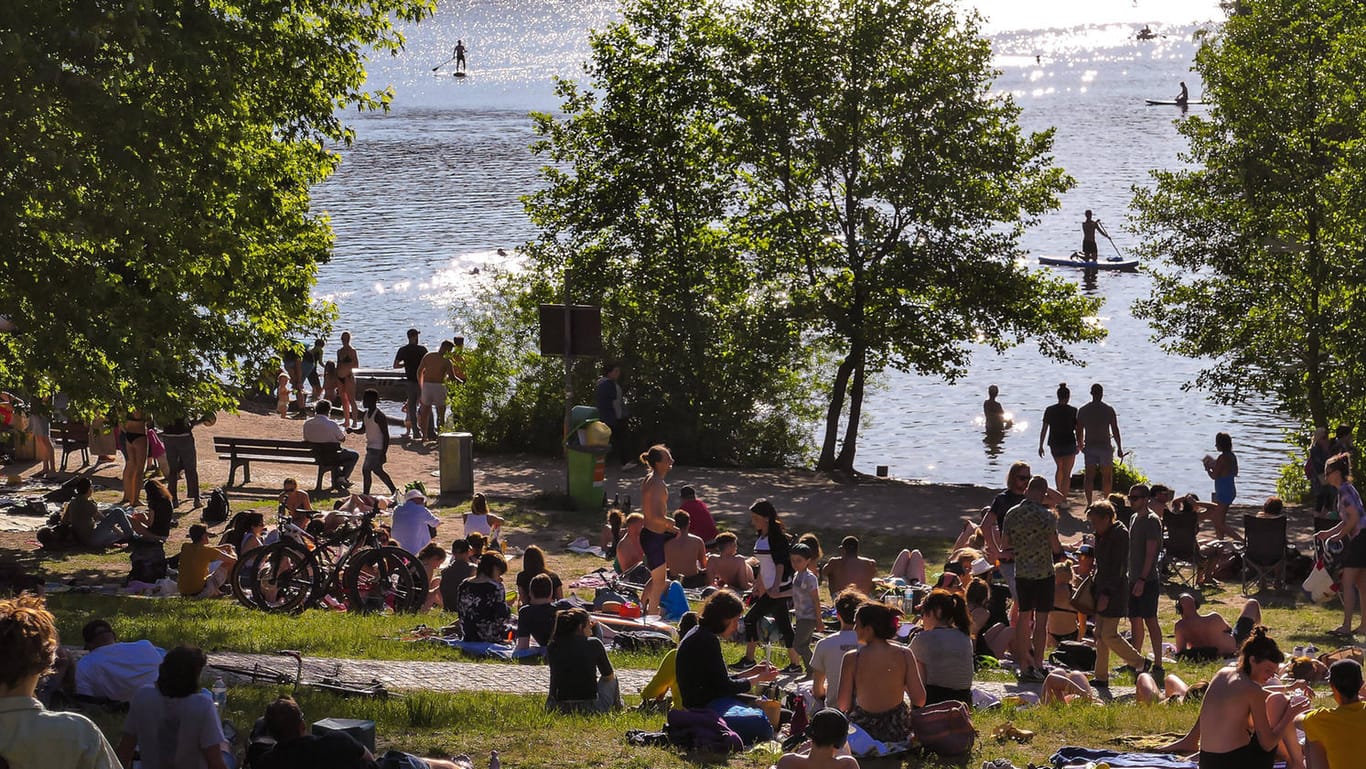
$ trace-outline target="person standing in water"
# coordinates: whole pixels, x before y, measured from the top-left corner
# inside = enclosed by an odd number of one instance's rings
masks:
[[[453,52],[456,64],[456,71],[466,71],[466,48],[459,38]]]
[[[668,492],[665,480],[674,463],[671,453],[664,444],[656,444],[640,456],[641,463],[647,465],[648,471],[641,487],[641,511],[644,516],[644,527],[640,534],[640,541],[644,556],[644,563],[650,571],[650,577],[641,593],[642,613],[647,615],[653,611],[658,613],[658,604],[667,583],[667,561],[665,545],[678,531],[667,514]]]
[[[1098,261],[1098,247],[1094,236],[1098,230],[1104,237],[1110,237],[1097,218],[1093,219],[1093,212],[1088,209],[1085,213],[1085,218],[1082,224],[1083,236],[1082,252],[1086,260],[1093,262]]]
[[[1000,389],[994,384],[988,387],[988,398],[983,403],[983,411],[986,430],[999,432],[1008,429],[1011,425],[1011,421],[1006,417],[1004,407],[997,399]]]
[[[1185,107],[1188,104],[1189,96],[1186,84],[1182,81],[1180,84],[1180,93],[1175,98],[1177,105]]]

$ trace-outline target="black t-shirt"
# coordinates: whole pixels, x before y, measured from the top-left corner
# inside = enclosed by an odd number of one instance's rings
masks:
[[[553,604],[535,604],[522,607],[518,613],[518,621],[517,638],[531,637],[541,646],[545,648],[548,644],[558,610]]]
[[[148,532],[155,536],[163,538],[169,537],[173,524],[174,512],[169,499],[149,494],[147,498],[147,503],[151,516],[151,522],[148,526]]]
[[[1027,498],[1024,495],[1015,493],[1007,490],[1000,493],[994,500],[990,509],[991,513],[995,516],[995,520],[998,533],[1003,531],[1003,524],[1006,513],[1012,508],[1019,504]]]
[[[521,571],[516,578],[516,584],[519,596],[525,604],[530,602],[530,582],[537,574],[529,574],[525,571]],[[550,577],[552,584],[552,597],[562,588],[562,582],[558,575],[550,571],[541,572]]]
[[[456,604],[456,592],[461,582],[475,574],[476,566],[457,555],[450,565],[442,570],[440,588],[443,605],[447,611],[454,611]]]
[[[546,656],[550,669],[550,696],[560,702],[597,700],[597,673],[605,676],[614,672],[601,639],[575,636],[563,641],[557,641],[548,647]]]
[[[1051,447],[1060,447],[1074,446],[1076,442],[1076,431],[1077,409],[1068,404],[1056,403],[1046,408],[1042,419],[1049,427],[1048,444]]]
[[[333,731],[320,736],[307,735],[280,743],[252,763],[260,769],[376,769],[376,763],[365,759],[365,747],[347,733]]]
[[[399,349],[396,358],[404,367],[406,380],[412,382],[418,382],[418,372],[421,361],[428,351],[426,347],[419,344],[407,344]]]
[[[676,676],[682,706],[686,708],[699,708],[720,697],[733,697],[738,694],[748,692],[752,685],[746,680],[731,676],[723,657],[720,642],[716,635],[699,626],[693,629],[680,641],[675,658]]]

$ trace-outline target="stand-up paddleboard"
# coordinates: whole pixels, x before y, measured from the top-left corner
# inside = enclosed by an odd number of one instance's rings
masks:
[[[1150,106],[1181,106],[1183,105],[1175,100],[1167,99],[1145,99],[1145,103]],[[1208,102],[1197,100],[1190,100],[1184,103],[1188,106],[1193,105],[1203,105]]]
[[[1114,261],[1102,259],[1094,261],[1083,259],[1079,254],[1068,257],[1038,256],[1038,262],[1043,265],[1058,267],[1066,267],[1087,270],[1098,270],[1128,272],[1136,271],[1139,265],[1139,259],[1127,259]]]
[[[459,78],[463,78],[467,76],[467,73],[464,71],[457,71],[453,73],[453,77]]]

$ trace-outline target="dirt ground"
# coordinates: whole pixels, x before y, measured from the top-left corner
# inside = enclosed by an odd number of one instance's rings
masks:
[[[676,466],[667,480],[674,494],[684,484],[693,486],[721,522],[737,527],[746,523],[746,510],[757,498],[769,498],[795,527],[905,537],[908,547],[923,539],[954,539],[966,520],[977,520],[997,491],[973,485],[934,484],[862,477],[856,481],[839,481],[825,474],[799,469],[729,469]],[[528,500],[543,494],[559,494],[566,490],[563,459],[521,455],[481,455],[475,446],[474,487],[491,499]],[[300,439],[302,419],[281,419],[259,404],[248,404],[238,414],[221,413],[213,427],[201,426],[195,429],[202,494],[227,482],[228,461],[216,458],[212,442],[214,436]],[[303,490],[313,488],[314,467],[263,463],[252,466],[252,481],[229,489],[234,510],[273,503],[285,477],[297,477]],[[437,446],[411,443],[395,438],[388,455],[387,469],[398,486],[421,479],[433,493],[439,486]],[[643,471],[608,468],[604,485],[608,499],[618,494],[638,501]],[[98,485],[118,490],[122,458],[77,469],[80,457],[73,454],[70,470],[90,475]],[[1308,540],[1310,513],[1304,509],[1290,508],[1292,540]],[[1060,519],[1060,532],[1066,540],[1076,540],[1087,528],[1080,511]],[[444,517],[465,510],[469,495],[445,495],[436,502]],[[3,474],[29,478],[38,468],[34,463],[23,461],[3,468]],[[1254,508],[1236,506],[1229,512],[1232,528],[1241,529],[1242,514]],[[347,444],[364,454],[362,436],[349,436]],[[1072,510],[1081,511],[1081,495],[1074,492]],[[352,476],[358,491],[361,481],[359,466]],[[328,499],[333,495],[325,490],[314,498]],[[180,513],[189,512],[189,503],[183,500]]]

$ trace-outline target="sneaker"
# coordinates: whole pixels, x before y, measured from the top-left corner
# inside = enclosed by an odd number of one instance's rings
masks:
[[[730,669],[739,670],[743,670],[754,666],[756,663],[753,658],[741,658],[741,659],[730,665]]]
[[[1109,690],[1109,683],[1108,679],[1104,680],[1098,679],[1091,679],[1088,681],[1089,685],[1099,690]]]
[[[791,663],[780,671],[780,673],[790,675],[800,675],[804,673],[804,669],[801,663]]]

